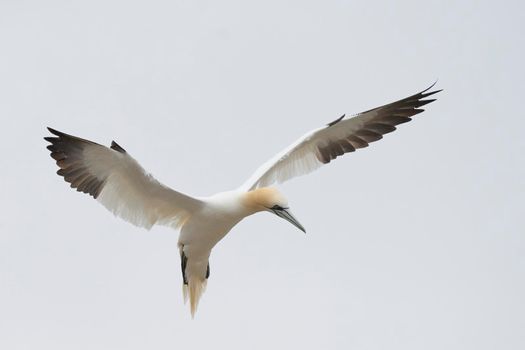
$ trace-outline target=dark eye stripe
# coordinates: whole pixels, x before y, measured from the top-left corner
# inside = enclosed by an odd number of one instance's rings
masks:
[[[284,210],[286,209],[278,205],[275,205],[270,209],[275,210]]]

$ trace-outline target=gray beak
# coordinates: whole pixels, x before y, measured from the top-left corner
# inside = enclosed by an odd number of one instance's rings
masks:
[[[305,229],[298,221],[290,212],[288,209],[276,210],[278,209],[272,209],[272,212],[278,216],[286,220],[291,223],[299,229],[305,233],[306,233]]]

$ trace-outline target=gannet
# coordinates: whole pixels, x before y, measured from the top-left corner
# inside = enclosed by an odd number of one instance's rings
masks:
[[[352,152],[382,138],[382,135],[395,131],[397,125],[410,121],[413,116],[424,111],[421,107],[436,100],[426,98],[442,90],[429,91],[434,85],[412,96],[348,117],[344,115],[325,125],[307,133],[258,168],[248,180],[237,189],[218,193],[208,197],[193,197],[165,186],[144,170],[138,162],[122,147],[112,140],[110,147],[48,128],[55,137],[44,137],[51,144],[47,147],[59,168],[57,173],[77,191],[89,194],[115,215],[139,227],[149,229],[154,225],[166,225],[179,231],[178,249],[180,253],[184,302],[189,298],[191,315],[194,315],[210,274],[209,260],[212,248],[239,222],[250,215],[260,212],[270,212],[286,220],[305,233],[305,229],[291,213],[287,200],[279,190],[271,186],[310,172],[346,153]]]

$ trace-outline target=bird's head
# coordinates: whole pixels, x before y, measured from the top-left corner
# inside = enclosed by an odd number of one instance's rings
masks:
[[[251,192],[246,193],[246,203],[256,211],[268,211],[288,221],[301,230],[306,233],[305,229],[291,213],[286,199],[276,188],[270,187],[266,187],[250,191]]]

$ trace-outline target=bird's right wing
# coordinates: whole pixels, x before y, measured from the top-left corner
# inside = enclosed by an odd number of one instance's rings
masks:
[[[433,85],[419,93],[389,104],[366,111],[350,117],[343,116],[336,120],[320,128],[314,130],[306,134],[258,168],[252,176],[241,186],[242,190],[248,191],[258,188],[268,186],[274,183],[280,183],[297,176],[306,174],[330,162],[337,157],[360,148],[368,147],[369,143],[382,139],[382,135],[396,130],[396,125],[410,121],[413,116],[424,111],[421,107],[436,100],[425,98],[442,90],[427,92]]]
[[[121,147],[113,141],[110,148],[49,128],[47,129],[57,137],[45,137],[45,140],[51,143],[48,147],[59,168],[57,174],[64,177],[65,181],[70,183],[72,188],[91,195],[116,215],[137,226],[149,229],[155,224],[159,224],[176,227],[182,224],[192,213],[200,208],[203,203],[199,200],[166,187],[149,174]]]

